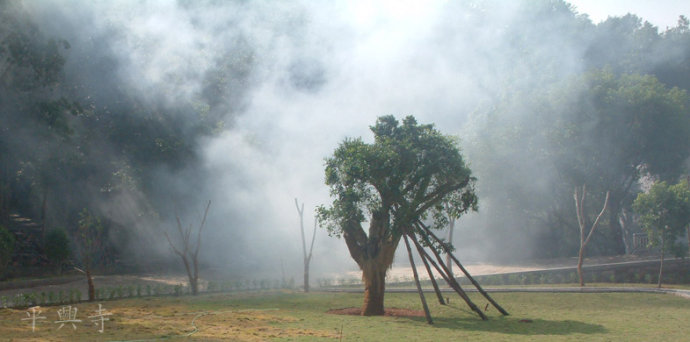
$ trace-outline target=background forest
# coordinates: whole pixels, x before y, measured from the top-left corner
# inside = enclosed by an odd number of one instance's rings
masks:
[[[589,195],[587,211],[595,215],[610,190],[609,208],[588,248],[588,256],[630,254],[633,232],[639,232],[632,206],[637,195],[657,179],[675,183],[687,176],[690,151],[690,33],[688,18],[680,16],[675,27],[657,28],[634,14],[611,18],[596,24],[565,1],[454,1],[397,13],[399,21],[387,21],[340,3],[315,5],[302,3],[184,1],[130,5],[117,1],[90,5],[75,1],[37,2],[0,0],[0,225],[11,228],[21,217],[37,223],[42,234],[58,229],[65,231],[79,265],[79,231],[86,221],[98,226],[96,259],[101,270],[149,270],[176,263],[161,232],[174,228],[175,214],[187,222],[197,220],[207,199],[212,201],[202,260],[205,267],[229,271],[276,270],[283,258],[299,270],[300,245],[292,198],[306,199],[308,207],[327,202],[327,190],[323,183],[323,160],[345,136],[367,136],[366,129],[380,114],[415,115],[421,123],[434,123],[443,133],[456,135],[477,181],[480,212],[462,218],[454,241],[458,254],[468,259],[493,261],[577,256],[579,235],[572,190],[586,183]],[[316,241],[316,261],[322,248],[322,265],[351,265],[341,241],[328,241],[321,232]],[[41,264],[33,259],[16,268]]]

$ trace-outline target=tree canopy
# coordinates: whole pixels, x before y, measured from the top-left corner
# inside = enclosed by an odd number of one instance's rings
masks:
[[[674,185],[669,185],[663,181],[654,183],[647,192],[638,195],[633,204],[633,208],[639,216],[640,224],[648,236],[649,245],[660,249],[660,263],[658,279],[658,287],[662,286],[664,257],[666,252],[670,251],[677,257],[684,257],[688,252],[688,243],[679,238],[685,234],[685,229],[690,223],[690,187],[686,179]]]

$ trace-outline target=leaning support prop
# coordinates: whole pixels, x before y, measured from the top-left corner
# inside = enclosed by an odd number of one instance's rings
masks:
[[[408,253],[410,264],[412,268],[413,273],[416,285],[423,307],[425,314],[426,319],[428,324],[433,324],[433,322],[426,300],[424,296],[419,278],[414,261],[411,248],[408,239],[407,234],[403,233],[403,237]]]
[[[426,269],[435,292],[438,300],[441,305],[446,305],[446,303],[441,292],[428,263],[427,259],[424,254],[417,249],[419,254]],[[416,243],[414,247],[417,247]]]
[[[452,254],[437,236],[426,227],[422,225],[425,229],[425,233],[428,233],[432,238],[443,246],[446,251],[447,255],[450,255],[454,262],[461,270],[464,274],[483,296],[503,315],[509,315],[509,313],[498,304],[480,285],[469,273],[461,264],[457,258]]]
[[[433,248],[430,248],[436,257],[439,265],[434,264],[439,272],[444,274],[449,286],[454,289],[457,294],[466,302],[466,304],[482,318],[482,320],[487,320],[488,318],[482,311],[469,297],[459,284],[454,278],[449,276],[450,272],[446,266],[443,262],[443,259],[437,251]],[[417,243],[415,238],[411,239]],[[440,265],[440,269],[438,268]],[[410,236],[413,237],[413,235]]]

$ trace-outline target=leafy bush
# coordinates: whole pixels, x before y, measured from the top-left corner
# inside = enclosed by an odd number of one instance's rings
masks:
[[[12,255],[14,251],[15,245],[15,238],[13,234],[3,226],[0,226],[0,275],[4,272],[6,267],[11,260]]]
[[[653,280],[652,276],[648,273],[644,275],[644,279],[646,283],[652,283],[653,281]]]
[[[210,281],[209,281],[207,287],[207,291],[209,292],[213,292],[217,291],[218,287],[218,284],[216,282]]]
[[[69,245],[69,240],[66,233],[63,229],[54,229],[48,232],[47,231],[44,241],[44,246],[46,255],[49,261],[58,267],[58,272],[61,272],[62,266],[69,257],[71,253]]]

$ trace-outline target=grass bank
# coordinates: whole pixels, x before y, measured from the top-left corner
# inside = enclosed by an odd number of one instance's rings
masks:
[[[0,340],[64,341],[161,340],[228,340],[251,341],[271,340],[284,341],[338,341],[342,335],[342,341],[429,341],[470,339],[474,341],[674,341],[686,339],[690,331],[686,323],[690,313],[690,301],[672,295],[625,293],[581,294],[575,293],[540,294],[530,293],[497,293],[492,296],[510,312],[510,316],[503,317],[492,308],[487,310],[490,321],[482,321],[464,305],[460,298],[452,296],[450,306],[440,306],[432,293],[426,295],[436,324],[429,326],[422,317],[364,317],[325,314],[330,309],[360,306],[362,294],[336,293],[318,293],[266,292],[259,293],[210,294],[201,296],[138,298],[103,302],[102,306],[113,315],[104,324],[104,333],[98,333],[98,327],[89,318],[98,308],[98,304],[82,303],[74,305],[78,310],[76,330],[69,323],[59,329],[57,310],[61,307],[42,307],[40,315],[47,318],[38,321],[33,332],[25,309],[0,309]],[[392,293],[386,295],[386,307],[421,309],[417,294]],[[472,298],[483,308],[487,302],[473,293]]]

